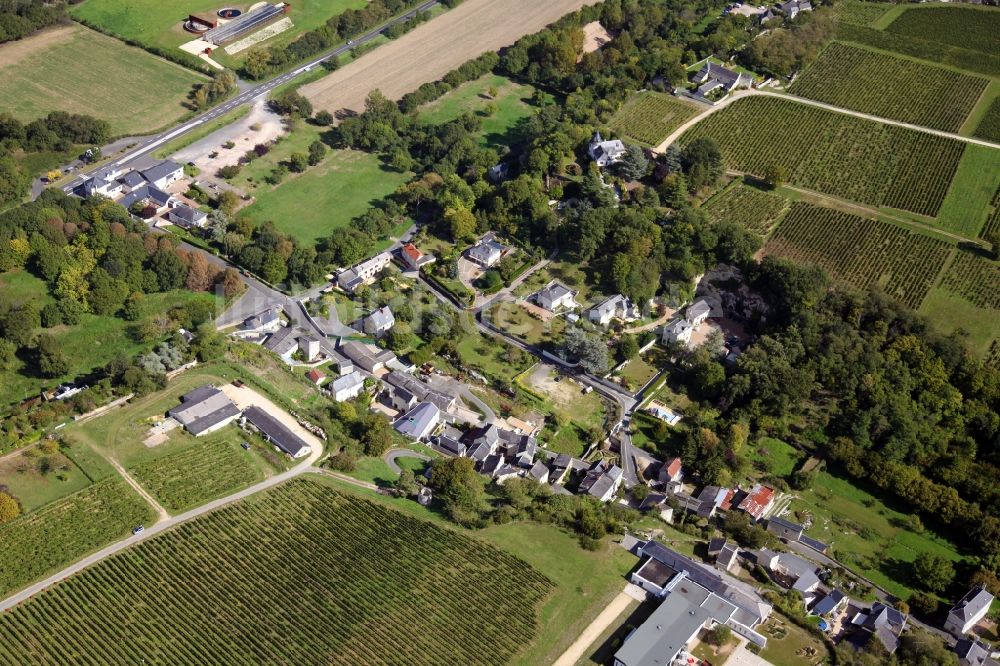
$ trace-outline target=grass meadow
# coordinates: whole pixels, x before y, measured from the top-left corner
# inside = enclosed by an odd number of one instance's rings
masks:
[[[74,25],[45,30],[25,39],[0,46],[0,112],[8,112],[23,121],[33,120],[55,110],[91,115],[109,121],[113,134],[124,135],[147,132],[170,125],[190,111],[183,105],[194,84],[206,79],[201,75],[82,26]]]

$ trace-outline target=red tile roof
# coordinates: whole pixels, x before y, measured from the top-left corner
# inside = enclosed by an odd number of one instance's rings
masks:
[[[314,383],[317,383],[326,377],[325,373],[317,369],[311,369],[307,374],[308,379]]]
[[[670,463],[665,466],[666,473],[669,478],[672,478],[680,471],[682,463],[680,457],[675,457]]]
[[[418,250],[411,242],[406,244],[401,247],[401,252],[412,261],[417,262],[424,254]]]
[[[774,498],[774,490],[759,484],[753,487],[747,497],[743,499],[738,508],[750,513],[756,519],[760,519]]]

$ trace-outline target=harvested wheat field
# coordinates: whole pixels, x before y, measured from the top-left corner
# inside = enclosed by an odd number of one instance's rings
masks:
[[[318,81],[302,87],[300,91],[318,108],[335,112],[346,109],[361,111],[368,92],[377,88],[389,98],[396,99],[425,83],[436,80],[463,63],[487,51],[495,50],[513,43],[523,35],[535,32],[565,15],[596,0],[467,0],[456,8],[416,28],[402,37],[378,48]]]

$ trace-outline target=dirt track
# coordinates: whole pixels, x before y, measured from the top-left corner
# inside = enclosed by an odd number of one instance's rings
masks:
[[[456,8],[416,28],[399,39],[378,47],[373,51],[320,80],[305,86],[300,90],[317,108],[335,112],[343,109],[362,110],[365,97],[372,90],[378,88],[389,98],[396,99],[425,83],[436,80],[466,61],[484,52],[512,44],[523,35],[535,32],[565,15],[597,0],[466,0]]]

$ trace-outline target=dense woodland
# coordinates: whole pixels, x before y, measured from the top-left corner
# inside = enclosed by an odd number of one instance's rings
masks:
[[[68,2],[41,0],[0,0],[0,43],[21,39],[43,28],[68,20],[68,16],[65,11],[67,4],[77,4],[80,0]]]

